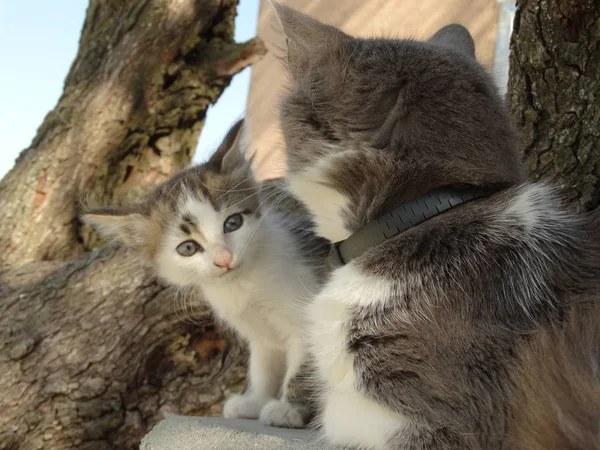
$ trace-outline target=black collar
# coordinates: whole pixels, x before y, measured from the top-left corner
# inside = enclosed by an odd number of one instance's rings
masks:
[[[361,255],[370,248],[401,233],[406,230],[446,211],[476,199],[489,196],[498,191],[498,189],[494,189],[475,187],[456,188],[452,187],[443,187],[429,191],[424,195],[400,206],[388,212],[364,226],[346,239],[332,244],[327,261],[330,268],[337,268],[347,263],[351,260]]]

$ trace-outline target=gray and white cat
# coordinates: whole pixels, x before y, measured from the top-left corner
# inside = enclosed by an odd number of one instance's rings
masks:
[[[239,148],[239,136],[243,128],[241,120],[232,128],[222,144],[207,163],[183,171],[159,187],[145,201],[127,206],[104,208],[87,212],[82,219],[97,228],[101,234],[117,238],[137,251],[155,267],[160,277],[177,286],[198,286],[220,319],[233,328],[248,341],[250,350],[249,387],[246,393],[232,397],[224,404],[224,416],[232,418],[259,418],[264,424],[287,427],[303,427],[310,417],[310,408],[291,401],[290,385],[305,360],[303,325],[305,306],[320,285],[322,263],[328,247],[310,231],[312,225],[305,211],[272,181],[262,187],[254,180],[248,163]]]
[[[565,207],[549,186],[527,181],[508,113],[489,76],[475,59],[473,40],[467,30],[455,24],[443,28],[427,41],[355,38],[289,8],[275,4],[277,16],[287,37],[286,64],[294,84],[281,104],[280,119],[287,150],[289,191],[303,201],[313,215],[319,234],[333,242],[351,241],[358,246],[333,274],[308,309],[310,346],[323,387],[321,424],[329,442],[344,447],[366,449],[600,449],[600,250],[597,218],[576,214]],[[487,192],[442,213],[418,217],[419,208],[451,192],[482,192]],[[380,232],[391,215],[414,222],[367,246],[374,230]],[[400,208],[414,200],[422,201],[411,211]]]

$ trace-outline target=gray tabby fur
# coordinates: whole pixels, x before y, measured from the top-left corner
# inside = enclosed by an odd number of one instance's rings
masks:
[[[288,43],[286,64],[294,84],[281,105],[281,124],[286,144],[290,191],[299,196],[313,214],[320,233],[331,241],[345,238],[385,212],[438,186],[465,185],[499,188],[498,194],[469,203],[429,220],[373,248],[335,273],[315,300],[309,330],[311,349],[317,360],[317,373],[322,384],[322,428],[329,441],[342,447],[378,449],[600,449],[600,325],[588,317],[599,318],[600,253],[597,218],[570,211],[548,185],[528,183],[508,113],[489,76],[474,58],[474,43],[467,30],[455,24],[442,29],[428,41],[354,38],[286,7],[274,5]],[[336,409],[332,398],[340,392],[357,406]],[[542,378],[544,361],[564,376]],[[398,423],[382,426],[391,416]],[[342,335],[342,345],[330,344]]]

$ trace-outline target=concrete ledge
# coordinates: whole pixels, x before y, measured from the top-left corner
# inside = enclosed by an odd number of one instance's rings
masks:
[[[326,450],[323,446],[317,444],[315,434],[309,431],[269,427],[265,426],[254,420],[173,416],[162,421],[153,428],[142,440],[139,450],[277,450]]]

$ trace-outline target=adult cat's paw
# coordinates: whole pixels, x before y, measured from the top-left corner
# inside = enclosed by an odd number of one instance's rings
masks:
[[[234,395],[225,402],[223,410],[223,417],[228,418],[236,418],[257,419],[259,416],[263,407],[271,400],[270,398],[258,397],[250,395]]]
[[[302,428],[306,426],[308,422],[309,416],[309,411],[300,406],[292,404],[284,400],[272,400],[264,406],[260,413],[259,419],[261,423],[270,426],[289,428]]]

